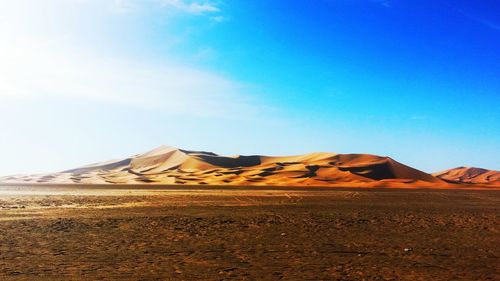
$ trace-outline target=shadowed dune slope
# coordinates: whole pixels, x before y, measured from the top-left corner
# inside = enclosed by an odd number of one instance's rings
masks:
[[[436,177],[449,182],[458,183],[486,184],[500,185],[500,172],[498,171],[472,167],[458,167],[456,168],[447,170],[432,174]]]
[[[111,161],[89,165],[57,173],[38,175],[25,175],[0,178],[0,182],[7,183],[70,183],[93,184],[166,184],[191,185],[261,185],[296,186],[397,187],[423,187],[427,186],[440,187],[446,187],[451,180],[446,177],[437,177],[407,166],[390,158],[367,154],[339,154],[320,152],[302,155],[277,157],[256,155],[248,156],[223,156],[210,152],[185,150],[167,146],[162,146],[153,150],[124,159]],[[480,177],[484,180],[477,181],[483,183],[492,176]],[[466,183],[475,183],[474,180]]]

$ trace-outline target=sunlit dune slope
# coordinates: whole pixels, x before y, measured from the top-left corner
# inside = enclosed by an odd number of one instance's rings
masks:
[[[383,186],[392,187],[448,186],[446,182],[434,176],[402,164],[388,157],[365,154],[350,154],[316,153],[294,156],[275,157],[254,155],[250,156],[222,156],[210,152],[198,151],[190,151],[167,146],[162,146],[151,151],[124,159],[99,163],[57,173],[41,175],[30,175],[3,177],[0,181],[6,183],[76,183],[99,184],[164,184],[207,185],[267,185],[290,186],[343,186],[372,187]]]
[[[436,177],[449,182],[460,183],[483,184],[500,185],[500,171],[489,170],[481,168],[469,167],[458,167],[456,168],[447,170],[432,174]]]

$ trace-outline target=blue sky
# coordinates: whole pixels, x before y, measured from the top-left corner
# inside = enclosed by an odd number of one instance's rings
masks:
[[[188,149],[213,151],[222,154],[259,154],[278,155],[325,151],[344,153],[369,153],[390,156],[406,164],[431,172],[462,165],[500,169],[500,5],[494,1],[427,1],[367,0],[270,1],[110,0],[13,0],[0,3],[0,123],[2,130],[0,141],[0,174],[58,171],[98,161],[129,156],[165,144]]]

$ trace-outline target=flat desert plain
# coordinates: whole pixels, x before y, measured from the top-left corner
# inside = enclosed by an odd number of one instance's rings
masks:
[[[500,190],[397,189],[287,188],[170,187],[60,185],[10,186],[0,186],[0,280],[500,280]]]

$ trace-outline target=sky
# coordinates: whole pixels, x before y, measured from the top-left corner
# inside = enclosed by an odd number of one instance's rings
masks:
[[[164,145],[193,150],[205,150],[227,155],[243,154],[292,155],[318,151],[342,153],[367,153],[387,156],[426,172],[433,172],[459,166],[473,166],[500,170],[500,3],[495,0],[474,1],[334,0],[269,0],[263,1],[213,0],[0,0],[0,175],[59,171],[105,160],[123,158]]]

